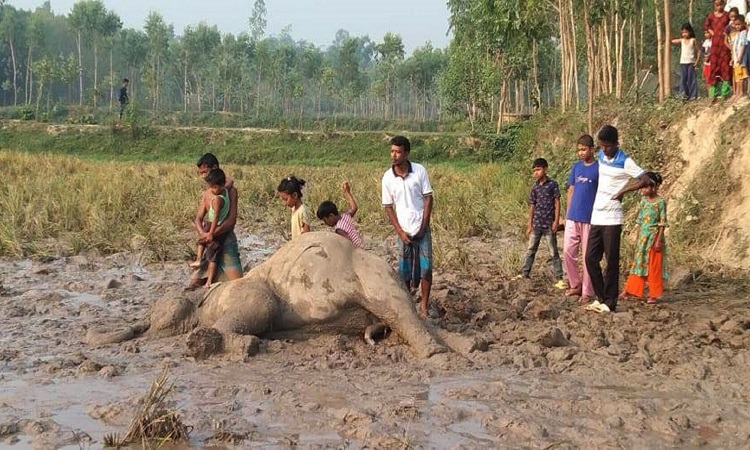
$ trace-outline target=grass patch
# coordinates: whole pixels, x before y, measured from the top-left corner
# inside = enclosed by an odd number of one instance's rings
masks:
[[[66,156],[0,153],[0,163],[6,170],[6,182],[0,188],[0,207],[5,212],[0,218],[0,255],[16,257],[37,257],[71,255],[88,249],[105,254],[123,251],[143,252],[146,260],[177,260],[190,258],[193,250],[193,233],[190,225],[203,187],[192,164],[94,161]],[[435,192],[436,206],[433,217],[436,265],[451,265],[445,255],[459,246],[462,238],[479,234],[513,234],[522,229],[526,212],[527,181],[518,176],[511,164],[479,164],[457,167],[438,164],[428,167]],[[234,179],[239,192],[238,227],[244,230],[262,230],[280,233],[288,232],[290,211],[281,204],[276,191],[279,180],[291,173],[308,180],[304,201],[314,211],[322,200],[330,199],[341,205],[345,204],[339,188],[341,181],[349,179],[360,206],[357,218],[361,230],[377,240],[393,236],[392,230],[385,217],[380,201],[380,182],[385,169],[382,164],[359,163],[336,168],[295,165],[252,166],[229,164],[224,168]],[[325,229],[316,220],[312,229]]]

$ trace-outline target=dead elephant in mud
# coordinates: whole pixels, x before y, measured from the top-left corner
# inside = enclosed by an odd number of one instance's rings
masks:
[[[266,261],[253,269],[241,279],[215,285],[209,291],[177,292],[157,300],[146,319],[135,326],[118,331],[105,332],[90,330],[86,338],[90,344],[97,345],[124,341],[142,335],[164,337],[190,332],[188,339],[188,354],[204,357],[224,350],[243,356],[250,356],[257,352],[258,337],[309,335],[315,333],[361,334],[364,330],[373,330],[374,318],[397,333],[406,341],[417,356],[425,358],[448,350],[443,341],[439,342],[416,315],[410,296],[390,266],[383,259],[366,251],[353,247],[349,241],[333,233],[313,232],[305,234],[286,244]]]

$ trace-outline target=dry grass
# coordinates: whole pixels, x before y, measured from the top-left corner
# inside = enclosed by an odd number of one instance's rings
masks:
[[[131,444],[140,443],[143,448],[151,448],[153,443],[162,444],[168,442],[186,442],[192,428],[183,424],[178,414],[166,405],[167,400],[173,392],[173,385],[168,382],[168,375],[166,367],[152,384],[147,395],[143,400],[140,408],[133,419],[126,433],[122,436],[111,434],[105,435],[104,440],[105,447],[120,448]]]
[[[104,254],[125,251],[143,252],[152,260],[176,260],[189,258],[193,250],[191,222],[203,186],[191,164],[98,162],[69,157],[1,153],[0,162],[6,170],[6,179],[0,188],[0,255],[15,257],[37,257],[70,255],[93,250]],[[459,168],[442,165],[428,167],[435,192],[436,206],[433,217],[436,266],[446,266],[467,263],[468,254],[457,258],[450,256],[461,252],[461,237],[480,235],[515,235],[522,229],[525,220],[528,183],[526,178],[506,166],[487,164]],[[234,178],[240,194],[238,227],[246,232],[287,232],[290,212],[280,203],[276,189],[281,178],[292,173],[309,181],[303,200],[314,213],[321,200],[332,199],[343,209],[345,202],[339,188],[341,181],[349,179],[360,206],[358,220],[360,229],[371,237],[380,239],[393,234],[384,216],[380,200],[380,180],[385,168],[376,165],[359,164],[332,168],[297,166],[225,166],[226,172]],[[316,219],[312,229],[323,229]]]

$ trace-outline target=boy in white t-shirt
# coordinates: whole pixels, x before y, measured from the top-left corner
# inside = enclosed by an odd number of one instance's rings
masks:
[[[597,299],[586,308],[598,312],[615,312],[619,293],[620,242],[623,220],[622,198],[625,193],[638,190],[643,187],[649,185],[650,181],[643,170],[626,154],[619,147],[619,138],[617,129],[610,125],[604,125],[597,135],[600,149],[597,155],[599,166],[599,180],[593,207],[585,261]],[[602,273],[601,263],[602,256],[606,256],[606,272]]]

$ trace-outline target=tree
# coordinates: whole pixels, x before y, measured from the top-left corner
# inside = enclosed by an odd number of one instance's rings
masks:
[[[98,61],[98,53],[97,38],[103,22],[106,9],[100,0],[79,0],[74,4],[68,17],[68,19],[71,29],[76,35],[76,44],[78,53],[79,69],[79,105],[83,105],[84,87],[84,75],[82,48],[83,41],[93,42],[94,52],[94,104],[96,106]]]
[[[385,102],[383,114],[386,119],[392,114],[392,99],[396,90],[396,81],[397,73],[405,55],[402,39],[399,35],[387,32],[382,43],[376,45],[375,49],[377,57],[377,79],[380,89],[380,93],[383,97]]]
[[[114,104],[114,91],[117,78],[114,74],[114,59],[113,55],[115,44],[115,39],[122,28],[122,22],[119,16],[113,11],[107,11],[105,14],[101,24],[100,34],[104,39],[109,52],[109,70],[110,98],[109,107],[111,111]]]
[[[12,64],[12,83],[14,95],[14,100],[13,104],[17,106],[18,100],[18,64],[16,56],[16,48],[15,43],[22,31],[22,24],[19,19],[16,9],[11,6],[5,5],[1,5],[2,16],[0,19],[0,35],[4,41],[8,43],[9,47]]]
[[[37,91],[37,95],[35,111],[35,116],[39,118],[39,109],[40,101],[44,91],[44,88],[50,84],[57,76],[57,68],[54,60],[46,56],[34,63],[34,72],[36,73]],[[49,93],[48,91],[47,102],[47,110],[49,110]]]
[[[267,11],[264,0],[255,0],[252,12],[249,21],[251,42],[257,43],[259,41],[264,37],[267,24]]]
[[[149,63],[146,69],[146,82],[149,86],[150,92],[151,107],[156,110],[160,108],[161,104],[160,100],[161,89],[161,85],[165,63],[165,59],[168,55],[170,41],[173,36],[173,27],[165,23],[163,17],[157,12],[151,11],[147,17],[144,27],[148,43],[148,55]]]

